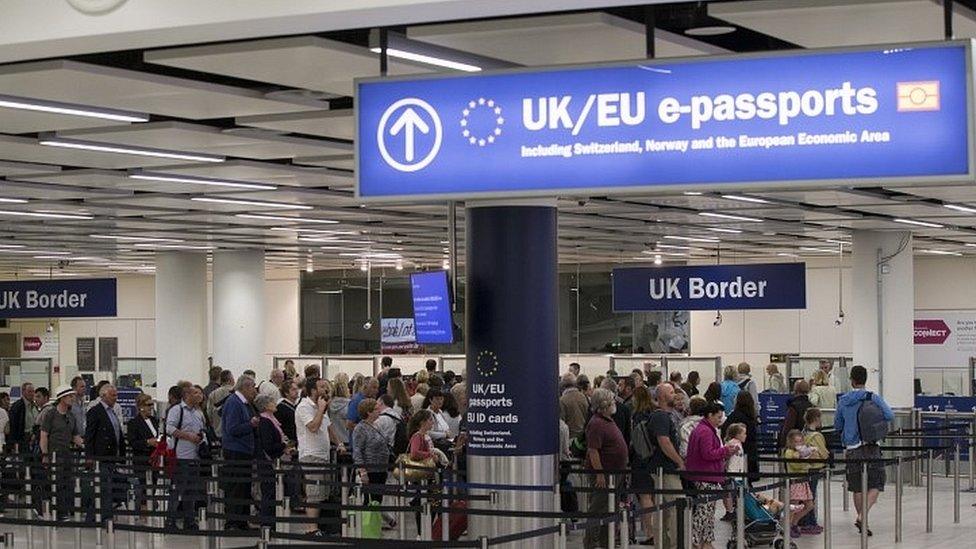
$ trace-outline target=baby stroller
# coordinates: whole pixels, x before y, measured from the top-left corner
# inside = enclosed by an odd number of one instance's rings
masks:
[[[779,518],[779,513],[774,514],[763,505],[754,494],[746,490],[743,502],[739,502],[744,505],[744,519],[745,531],[744,538],[746,547],[771,546],[775,549],[784,549],[784,535]],[[737,534],[737,521],[732,521],[732,537],[727,544],[727,549],[735,549]],[[796,543],[791,543],[791,549],[797,549]]]

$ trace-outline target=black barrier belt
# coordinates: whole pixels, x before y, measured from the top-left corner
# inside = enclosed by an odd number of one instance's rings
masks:
[[[313,518],[305,516],[277,517],[263,517],[252,515],[242,515],[222,513],[208,513],[207,517],[219,520],[230,521],[251,522],[272,524],[276,522],[298,524],[306,523],[327,524],[344,524],[348,520],[334,517],[319,517]],[[371,510],[380,511],[379,508],[365,508],[359,510]]]
[[[323,536],[311,537],[307,535],[271,532],[272,539],[278,539],[302,541],[315,541],[315,544],[291,544],[287,545],[269,544],[267,549],[320,549],[325,545],[354,546],[358,548],[375,549],[404,548],[418,549],[435,548],[477,548],[482,546],[479,541],[423,541],[370,539],[333,536]]]
[[[160,527],[153,527],[141,525],[120,524],[112,524],[115,531],[128,531],[140,533],[204,537],[237,538],[246,538],[253,539],[260,537],[260,531],[252,530],[181,530],[174,532],[172,528]]]
[[[508,535],[489,538],[488,543],[490,545],[499,545],[550,535],[560,532],[560,526],[550,526],[531,531],[512,534]]]

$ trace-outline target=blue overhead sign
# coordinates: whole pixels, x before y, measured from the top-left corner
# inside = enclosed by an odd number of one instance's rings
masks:
[[[612,270],[613,311],[620,312],[666,310],[729,310],[752,309],[802,309],[806,308],[805,263],[765,264],[744,265],[619,268]]]
[[[86,279],[84,280],[52,280],[0,282],[0,318],[30,318],[97,317],[116,316],[117,310],[116,279]]]
[[[413,200],[440,198],[585,194],[688,188],[697,185],[747,187],[762,184],[899,181],[969,181],[973,180],[970,41],[837,51],[812,51],[673,61],[640,61],[622,65],[519,70],[459,76],[413,77],[357,80],[357,192],[362,198]]]
[[[416,273],[410,275],[411,281],[416,342],[420,344],[453,344],[452,308],[448,284],[447,273],[443,271]]]

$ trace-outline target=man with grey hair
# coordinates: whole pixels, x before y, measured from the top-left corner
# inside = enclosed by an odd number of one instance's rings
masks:
[[[166,430],[171,437],[169,442],[176,455],[176,467],[173,477],[173,487],[170,493],[166,529],[174,530],[178,528],[177,521],[182,519],[182,530],[192,531],[200,529],[196,519],[196,503],[203,498],[200,473],[200,445],[206,441],[206,423],[200,407],[204,397],[201,389],[192,385],[185,385],[182,390],[182,402],[169,410],[165,420]]]
[[[578,389],[576,376],[571,373],[566,373],[560,380],[561,395],[559,400],[560,412],[560,418],[568,425],[570,438],[575,438],[585,430],[587,421],[589,417],[589,399]]]
[[[229,500],[226,506],[227,514],[234,516],[226,521],[225,529],[234,530],[246,530],[249,522],[242,517],[251,515],[250,505],[241,502],[250,499],[250,484],[241,481],[242,478],[248,478],[251,473],[255,446],[255,430],[259,421],[251,404],[258,393],[254,378],[243,374],[237,381],[234,393],[229,396],[223,407],[222,424],[223,434],[222,443],[224,460],[229,463],[224,467],[225,497]]]
[[[585,467],[597,471],[608,470],[620,470],[628,468],[628,447],[620,430],[613,419],[617,407],[614,394],[608,390],[601,388],[593,392],[592,403],[594,413],[586,428],[586,437],[587,447]],[[598,473],[591,476],[594,491],[589,495],[589,513],[606,513],[608,509],[609,491],[608,487],[610,483],[606,474]],[[584,549],[592,549],[604,546],[608,538],[606,524],[587,529],[584,539]],[[613,485],[618,489],[622,488],[621,484],[623,477],[614,474]]]
[[[261,382],[258,388],[260,394],[268,396],[272,398],[277,399],[281,397],[280,392],[280,388],[285,378],[284,372],[282,370],[275,368],[270,373],[269,379]]]
[[[117,390],[112,384],[108,383],[102,386],[99,393],[99,403],[89,409],[86,415],[85,448],[85,455],[87,459],[100,462],[99,474],[101,498],[101,512],[100,521],[111,520],[113,516],[115,489],[115,484],[120,482],[116,475],[116,460],[124,455],[125,441],[121,420],[117,417],[114,408],[117,403]],[[91,505],[87,513],[88,519],[92,521],[95,519],[95,507]]]
[[[601,383],[601,388],[607,391],[614,396],[616,405],[612,418],[615,423],[622,434],[626,443],[629,444],[631,437],[631,411],[629,406],[623,405],[622,400],[618,395],[618,385],[613,378],[608,377]]]

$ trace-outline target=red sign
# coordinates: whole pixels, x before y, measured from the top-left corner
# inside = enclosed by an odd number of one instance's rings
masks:
[[[945,343],[951,333],[951,331],[943,320],[914,320],[914,343],[917,345],[940,345]]]
[[[29,336],[23,338],[23,351],[39,351],[42,347],[42,341],[40,337]]]

